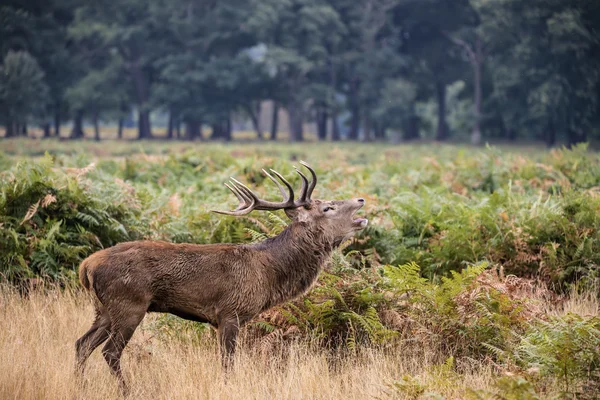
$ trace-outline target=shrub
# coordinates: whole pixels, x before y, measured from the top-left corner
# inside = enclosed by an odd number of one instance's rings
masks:
[[[22,162],[0,175],[0,274],[10,282],[17,283],[26,278],[39,276],[55,280],[72,278],[81,260],[93,251],[124,241],[142,237],[144,233],[143,223],[140,219],[140,205],[130,187],[98,174],[93,183],[84,177],[93,170],[93,165],[87,168],[62,170],[53,168],[52,157],[46,156],[39,163]]]
[[[568,314],[561,317],[553,317],[547,321],[538,320],[531,324],[526,334],[522,336],[520,344],[516,348],[514,354],[517,362],[525,369],[535,368],[544,377],[550,377],[558,380],[564,394],[578,398],[595,398],[591,393],[600,393],[600,317],[584,317],[574,314]]]

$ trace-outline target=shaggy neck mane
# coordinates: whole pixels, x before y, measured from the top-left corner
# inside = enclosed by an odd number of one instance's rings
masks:
[[[255,245],[256,250],[267,252],[269,262],[265,265],[266,277],[271,283],[270,287],[275,289],[272,293],[265,309],[284,302],[302,294],[311,287],[335,246],[332,240],[325,237],[322,229],[312,224],[293,222],[279,235]]]

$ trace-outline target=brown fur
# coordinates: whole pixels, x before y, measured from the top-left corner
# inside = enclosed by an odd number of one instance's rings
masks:
[[[311,287],[335,247],[366,225],[367,220],[353,220],[353,215],[364,203],[363,198],[344,201],[312,201],[311,207],[285,210],[292,222],[280,235],[252,245],[219,244],[176,244],[158,241],[140,241],[123,243],[94,253],[82,262],[79,272],[81,285],[95,295],[96,318],[90,330],[79,339],[76,344],[78,370],[82,372],[86,360],[94,349],[106,341],[102,352],[112,371],[118,378],[122,388],[126,389],[120,367],[120,358],[123,350],[136,328],[147,312],[168,312],[190,320],[209,323],[217,328],[224,366],[228,366],[232,357],[239,328],[262,311],[300,295]]]

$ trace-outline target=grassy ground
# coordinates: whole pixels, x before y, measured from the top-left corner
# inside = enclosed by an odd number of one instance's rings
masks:
[[[213,332],[207,332],[198,337],[190,331],[177,337],[165,338],[157,334],[153,327],[154,315],[148,315],[126,350],[123,363],[126,376],[132,387],[132,398],[173,399],[335,399],[416,398],[415,394],[429,391],[438,393],[448,399],[464,399],[468,394],[467,389],[483,389],[494,391],[492,385],[497,376],[493,364],[475,362],[469,366],[463,366],[464,373],[453,376],[428,361],[437,357],[426,350],[418,351],[419,343],[384,350],[372,348],[362,349],[358,353],[336,359],[306,344],[297,344],[285,349],[282,354],[262,353],[255,347],[243,344],[237,356],[237,363],[231,375],[225,377],[220,368]],[[81,293],[51,291],[45,294],[35,292],[28,298],[23,298],[9,288],[0,289],[0,399],[110,399],[119,397],[117,386],[99,352],[92,354],[82,385],[74,380],[74,342],[91,324],[93,313],[89,298]],[[563,304],[560,309],[550,308],[549,313],[561,315],[567,311],[598,316],[598,304],[594,297],[578,296]],[[406,373],[419,378],[417,382],[399,381]],[[398,382],[402,382],[403,390],[397,390]]]
[[[214,335],[210,329],[198,330],[177,322],[149,315],[125,351],[124,368],[135,398],[159,398],[416,399],[433,392],[446,399],[489,399],[502,392],[501,398],[530,399],[551,398],[567,388],[573,397],[580,391],[593,399],[593,390],[586,387],[595,376],[587,374],[577,340],[600,334],[597,294],[520,300],[496,281],[451,283],[444,289],[400,276],[391,288],[379,269],[417,261],[423,274],[439,283],[439,276],[483,260],[511,275],[537,276],[557,284],[572,284],[581,276],[597,280],[600,249],[600,157],[583,149],[550,152],[535,147],[477,148],[427,143],[400,146],[347,143],[262,144],[146,141],[71,141],[16,139],[0,142],[0,273],[22,283],[33,275],[73,279],[79,261],[90,252],[133,237],[202,243],[252,240],[249,230],[264,236],[274,235],[286,225],[274,215],[254,212],[249,218],[225,218],[208,211],[236,206],[234,197],[222,187],[230,175],[237,177],[265,196],[275,196],[274,187],[259,174],[262,167],[272,167],[293,178],[292,164],[304,158],[320,173],[315,197],[330,198],[366,197],[367,205],[362,212],[370,221],[370,228],[335,257],[332,270],[324,274],[316,289],[294,305],[305,313],[299,322],[272,323],[272,333],[281,333],[296,324],[298,335],[271,348],[249,339],[257,327],[246,330],[234,371],[226,378],[221,371]],[[0,287],[0,399],[118,399],[118,390],[98,350],[92,357],[82,386],[73,379],[74,341],[88,329],[93,316],[90,300],[79,292],[51,290],[24,298],[11,289]],[[378,333],[353,348],[345,340],[335,354],[316,344],[311,335],[357,331],[351,321],[365,321],[369,308],[376,309],[375,321],[396,332],[396,339],[377,346]],[[522,349],[538,351],[536,358],[506,359],[482,345],[493,342],[511,357]],[[544,329],[554,318],[566,328],[544,342]],[[568,313],[584,316],[583,329],[571,332]],[[529,300],[537,301],[536,321],[529,321]],[[542,339],[531,345],[512,332],[535,339],[540,331]],[[563,360],[570,362],[566,380],[560,377]],[[594,367],[600,351],[587,349]],[[501,377],[508,377],[504,388],[498,387]],[[321,318],[310,309],[330,313]]]

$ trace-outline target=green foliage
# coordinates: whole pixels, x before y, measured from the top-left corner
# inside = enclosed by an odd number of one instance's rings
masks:
[[[171,314],[161,314],[151,321],[142,325],[144,330],[159,338],[175,338],[181,341],[191,339],[197,343],[206,334],[213,330],[206,324],[201,324],[180,318]]]
[[[72,278],[79,264],[84,257],[99,249],[124,241],[139,238],[146,234],[140,215],[139,202],[109,178],[98,174],[93,185],[84,176],[92,171],[93,166],[68,172],[55,169],[50,155],[35,163],[22,162],[0,175],[0,275],[11,282],[16,283],[26,278],[38,276],[56,280]]]
[[[494,274],[486,271],[487,263],[470,266],[459,272],[452,271],[451,277],[443,277],[439,285],[420,276],[420,269],[415,263],[396,266],[385,266],[383,271],[385,279],[384,286],[394,293],[393,307],[409,321],[415,321],[413,325],[405,327],[404,334],[408,337],[414,332],[428,332],[422,339],[428,342],[428,347],[438,349],[440,354],[476,357],[487,355],[496,357],[490,346],[504,347],[510,344],[511,336],[516,332],[523,332],[528,315],[523,299],[512,298],[499,282]]]
[[[600,80],[596,61],[600,50],[595,23],[600,15],[594,0],[530,0],[460,0],[451,4],[443,0],[373,0],[357,3],[350,0],[223,0],[216,2],[181,0],[123,0],[88,2],[80,0],[33,1],[8,3],[0,7],[0,58],[17,53],[30,55],[40,70],[10,68],[10,81],[19,81],[20,91],[10,90],[15,104],[3,102],[2,110],[19,111],[20,128],[33,121],[45,124],[45,135],[50,135],[49,122],[54,118],[66,120],[74,117],[117,122],[134,109],[139,112],[139,138],[151,137],[149,111],[170,122],[171,139],[174,124],[185,123],[188,140],[202,136],[201,124],[211,124],[214,139],[231,140],[231,120],[251,122],[258,138],[263,138],[261,103],[269,99],[289,111],[291,139],[303,140],[303,122],[317,121],[319,139],[327,139],[328,121],[335,120],[331,138],[338,141],[349,126],[349,139],[399,140],[401,129],[406,140],[425,138],[464,140],[472,129],[488,138],[545,140],[550,147],[562,141],[571,145],[599,138]],[[29,93],[48,94],[46,103]],[[2,121],[11,131],[14,121]]]
[[[356,350],[357,345],[367,343],[380,344],[385,342],[397,335],[397,333],[383,325],[376,309],[378,295],[368,283],[355,276],[353,283],[343,282],[342,278],[332,275],[326,274],[321,278],[319,286],[314,289],[309,297],[305,298],[300,304],[290,303],[281,310],[288,322],[297,325],[301,332],[308,334],[330,346],[338,346],[343,343],[350,350]],[[345,278],[351,278],[348,274]]]
[[[0,106],[7,130],[7,135],[16,135],[22,133],[16,131],[27,122],[28,117],[40,112],[45,104],[48,92],[48,88],[44,81],[44,73],[35,58],[25,51],[9,51],[4,57],[3,62],[0,66]]]
[[[370,227],[333,254],[331,263],[309,294],[259,316],[249,328],[261,340],[313,338],[313,342],[341,354],[360,352],[361,346],[401,346],[421,357],[426,350],[433,364],[426,372],[405,376],[389,386],[398,395],[435,397],[436,387],[457,390],[455,377],[467,360],[485,363],[493,361],[498,368],[515,371],[517,378],[501,378],[494,393],[473,393],[478,398],[534,399],[559,389],[568,395],[584,398],[595,391],[600,361],[600,325],[597,318],[573,316],[547,317],[536,302],[528,280],[503,274],[533,275],[566,285],[572,281],[583,288],[597,279],[599,246],[598,213],[600,206],[594,175],[600,168],[600,158],[583,147],[546,153],[518,154],[491,148],[466,152],[461,148],[441,147],[433,159],[429,148],[377,146],[360,152],[342,145],[338,148],[280,146],[242,147],[209,146],[165,150],[164,144],[149,145],[147,153],[137,154],[137,146],[114,149],[118,157],[101,159],[94,164],[92,154],[49,145],[54,155],[25,161],[8,154],[0,154],[0,164],[8,169],[0,174],[0,263],[2,278],[17,285],[34,276],[52,280],[72,279],[81,260],[93,251],[130,239],[153,239],[194,243],[249,243],[279,234],[289,222],[282,212],[252,214],[238,218],[212,214],[211,209],[233,209],[238,203],[221,185],[233,175],[268,199],[280,196],[274,185],[259,172],[258,166],[274,167],[297,188],[301,183],[287,159],[309,158],[320,176],[315,198],[365,197],[368,203],[360,213],[370,220]],[[184,331],[199,339],[206,329],[170,316],[160,316],[148,328],[152,334],[175,336]],[[91,143],[83,143],[103,155],[111,147]],[[41,148],[34,146],[11,151],[38,154]]]
[[[415,262],[420,265],[422,276],[435,280],[483,260],[503,266],[505,272],[525,276],[539,275],[559,289],[582,278],[590,284],[597,280],[600,261],[600,234],[598,230],[600,201],[595,188],[600,171],[600,158],[583,147],[527,156],[491,148],[466,154],[462,148],[440,148],[434,160],[423,147],[385,148],[385,158],[379,158],[383,148],[360,152],[342,147],[333,151],[317,146],[302,150],[264,145],[255,149],[239,148],[226,149],[209,146],[160,156],[132,153],[137,147],[113,149],[125,158],[100,160],[77,194],[98,197],[98,201],[114,199],[115,193],[126,193],[147,238],[196,243],[240,242],[278,234],[288,222],[281,212],[270,214],[256,213],[243,218],[223,217],[212,214],[209,210],[234,206],[234,200],[222,185],[231,175],[240,178],[268,197],[277,195],[271,183],[262,176],[256,165],[268,165],[282,172],[295,186],[301,183],[284,157],[323,159],[318,196],[323,198],[367,196],[366,217],[374,222],[345,248],[346,262],[357,268],[373,267],[381,264],[400,265]],[[80,154],[55,156],[55,168],[80,168],[91,163],[91,157]],[[89,210],[83,215],[74,214],[73,218],[91,227],[104,218]],[[46,195],[38,190],[34,196],[19,204],[21,220],[29,208]],[[37,170],[41,168],[37,163],[28,162],[11,174],[17,178],[28,169]],[[51,168],[38,172],[37,180],[42,181],[60,171]],[[69,153],[65,148],[48,143],[54,154]],[[37,153],[43,152],[38,146],[32,146],[14,151]],[[1,156],[0,164],[10,167],[14,161],[11,157]],[[147,151],[165,153],[164,145]],[[281,161],[273,161],[273,154],[281,154]],[[118,221],[125,225],[136,226],[133,222]],[[22,249],[13,256],[27,254]],[[64,232],[64,223],[57,232]]]
[[[539,400],[544,399],[536,391],[533,384],[522,377],[517,375],[518,376],[505,376],[498,379],[495,383],[495,393],[484,391],[468,391],[468,399],[479,400]]]
[[[539,320],[532,324],[516,349],[514,355],[516,359],[525,369],[532,368],[538,369],[542,376],[555,377],[559,382],[565,395],[581,398],[592,398],[588,394],[600,391],[600,319],[596,317],[584,317],[573,314],[568,314],[563,317],[554,317],[547,321]]]

